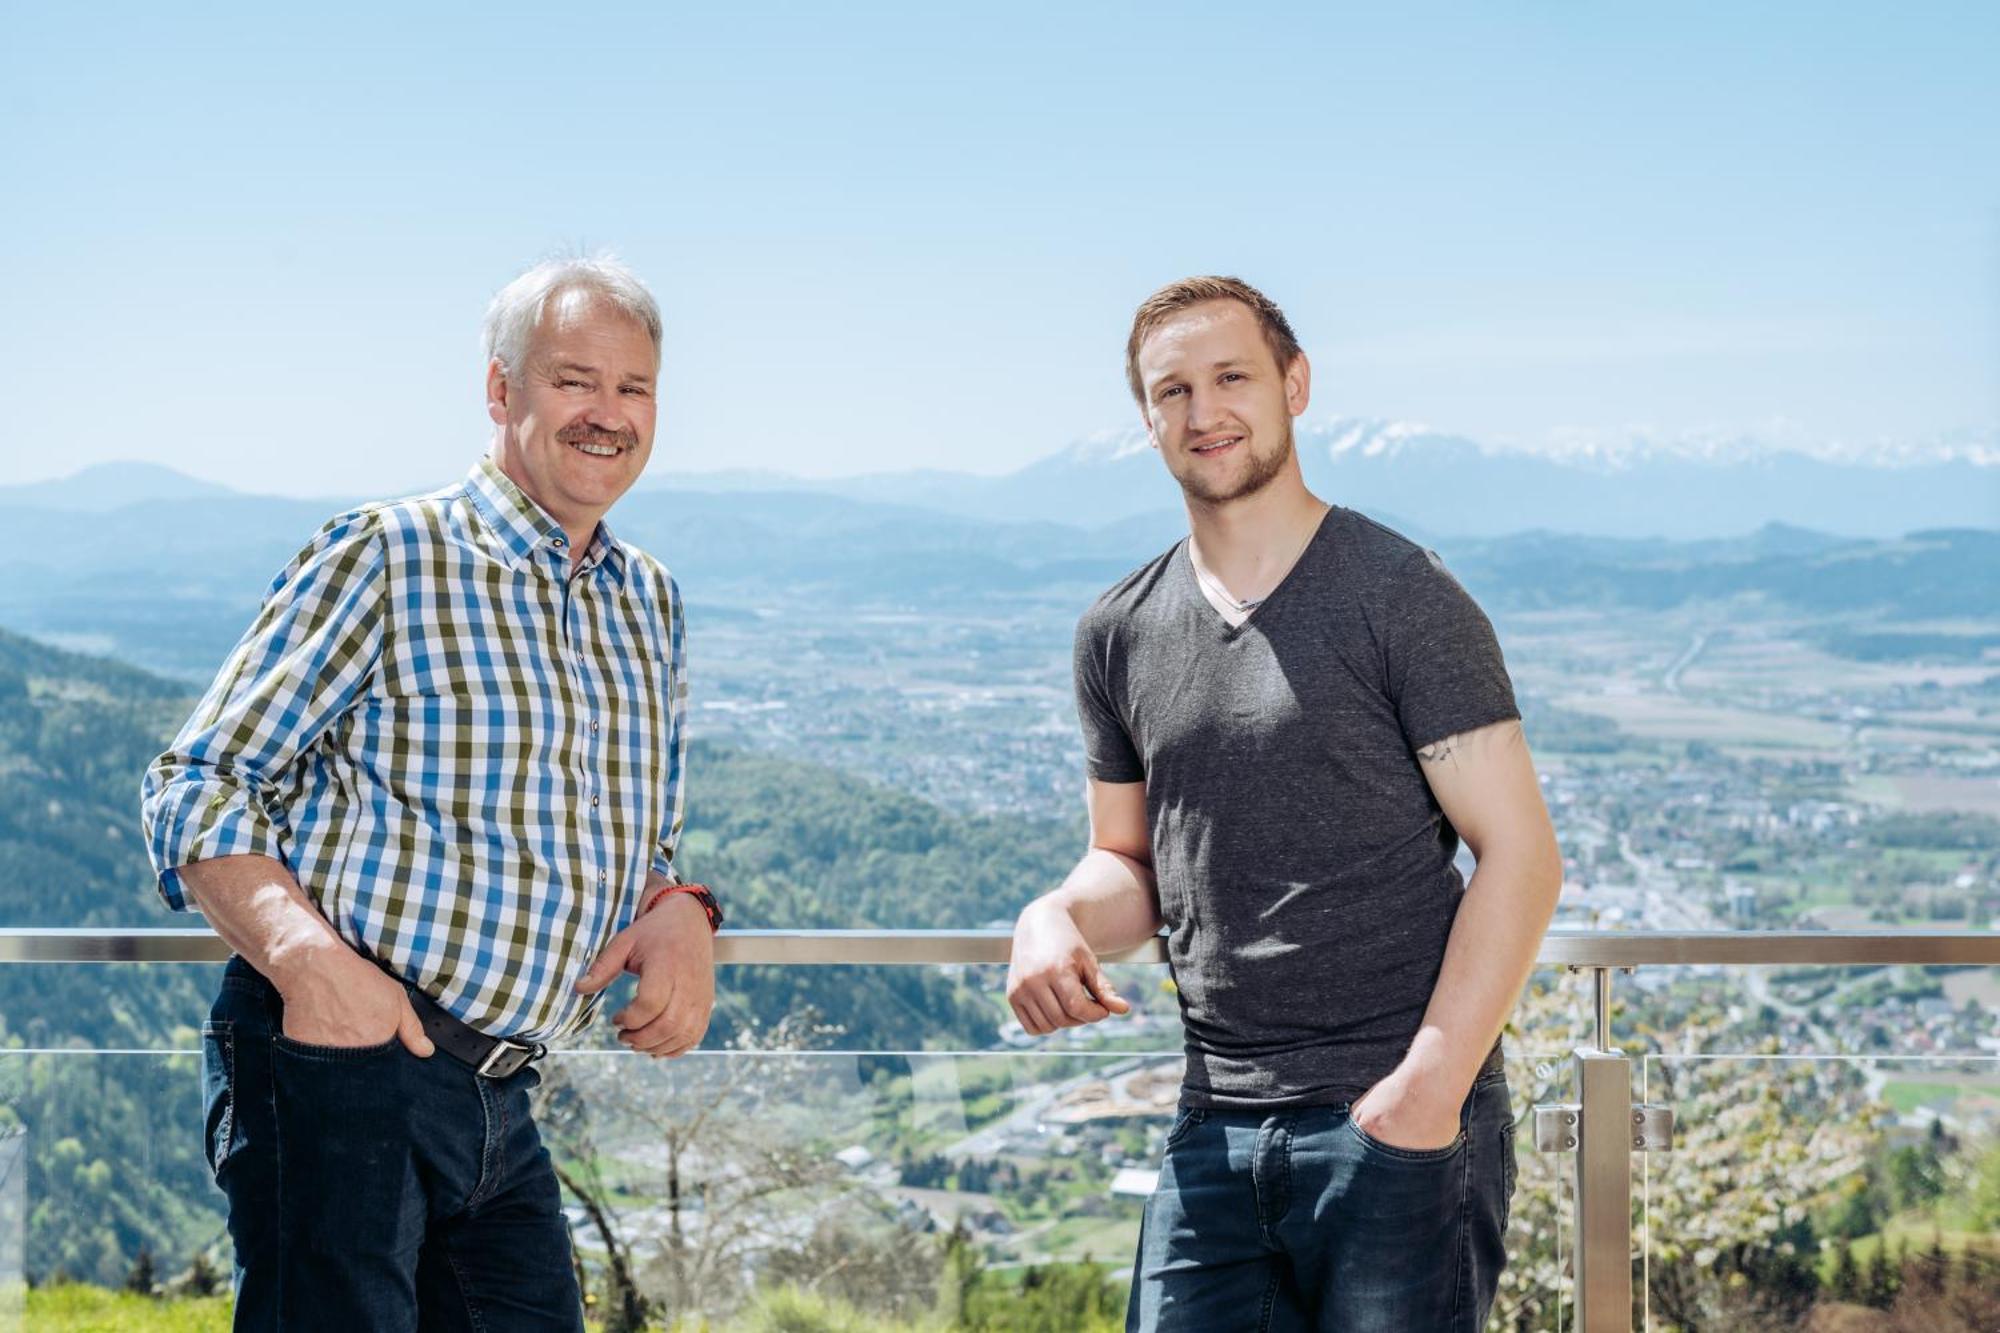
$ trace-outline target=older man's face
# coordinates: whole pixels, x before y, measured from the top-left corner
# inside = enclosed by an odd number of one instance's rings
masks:
[[[497,362],[488,370],[489,413],[501,429],[495,458],[502,470],[566,529],[576,544],[586,543],[604,513],[639,477],[649,456],[656,424],[658,357],[650,337],[640,323],[608,303],[577,296],[551,301],[521,366],[504,376]]]

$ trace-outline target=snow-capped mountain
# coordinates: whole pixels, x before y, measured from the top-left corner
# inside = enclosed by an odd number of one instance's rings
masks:
[[[1934,527],[2000,527],[2000,445],[1989,432],[1915,444],[1823,445],[1810,451],[1799,441],[1721,432],[1668,436],[1636,431],[1615,438],[1572,436],[1535,451],[1467,438],[1407,421],[1345,418],[1300,425],[1296,439],[1307,481],[1321,496],[1367,512],[1393,514],[1438,535],[1486,536],[1537,528],[1586,535],[1703,539],[1740,534],[1773,522],[1859,536],[1887,536]],[[1180,505],[1179,491],[1137,429],[1093,435],[1004,477],[933,472],[890,474],[799,485],[855,498],[921,506],[977,518],[1096,526]]]
[[[1698,432],[1671,436],[1637,429],[1615,435],[1561,434],[1536,450],[1471,438],[1407,421],[1343,417],[1300,424],[1296,440],[1307,481],[1321,496],[1438,538],[1487,537],[1536,529],[1588,536],[1700,540],[1739,536],[1773,523],[1856,537],[1887,537],[1933,528],[2000,528],[2000,435],[1973,430],[1926,441],[1814,442],[1779,422],[1766,433]],[[1141,429],[1091,435],[1002,477],[928,469],[833,479],[801,479],[770,472],[656,473],[641,491],[812,493],[998,522],[1046,522],[1096,528],[1144,517],[1147,531],[1179,530],[1180,493]],[[232,496],[227,490],[152,465],[127,463],[94,467],[62,481],[0,487],[0,507],[103,512],[137,503]]]

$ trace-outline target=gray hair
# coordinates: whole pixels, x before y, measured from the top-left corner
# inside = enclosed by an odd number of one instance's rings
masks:
[[[488,359],[498,359],[510,381],[521,369],[534,332],[552,303],[576,294],[609,303],[645,328],[658,354],[662,341],[662,318],[655,298],[632,270],[607,252],[594,255],[552,259],[539,263],[515,278],[492,299],[483,322],[483,340]]]

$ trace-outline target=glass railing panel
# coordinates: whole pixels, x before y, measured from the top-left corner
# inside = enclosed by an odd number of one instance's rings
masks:
[[[1783,1050],[1761,1055],[1652,1055],[1640,1061],[1637,1092],[1644,1100],[1673,1105],[1677,1125],[1673,1150],[1636,1157],[1640,1263],[1637,1279],[1646,1328],[1684,1332],[1754,1328],[1943,1330],[2000,1328],[2000,1058],[1989,1054],[1891,1058]]]
[[[1053,1328],[1119,1328],[1142,1209],[1156,1178],[1178,1095],[1181,1060],[1163,1053],[1003,1050],[957,1053],[732,1048],[660,1063],[612,1050],[560,1052],[544,1064],[537,1116],[566,1183],[565,1204],[596,1319],[631,1304],[659,1323],[699,1318],[722,1330],[777,1327],[807,1315],[857,1329],[992,1327],[1000,1309],[1038,1308]],[[226,1327],[228,1254],[221,1199],[201,1158],[199,1053],[194,1048],[154,1052],[19,1050],[0,1052],[0,1225],[0,1273],[10,1264],[27,1283],[25,1328],[145,1327],[172,1319],[189,1328]],[[1566,1194],[1555,1161],[1530,1151],[1527,1105],[1568,1094],[1564,1061],[1546,1055],[1513,1060],[1509,1072],[1522,1131],[1504,1328],[1567,1328]],[[763,1032],[768,1043],[810,1043],[828,1034],[796,1023]]]
[[[1513,1107],[1516,1174],[1507,1232],[1508,1263],[1502,1274],[1488,1326],[1490,1333],[1563,1333],[1574,1328],[1574,1182],[1568,1156],[1536,1152],[1533,1130],[1533,1106],[1540,1104],[1573,1100],[1573,1067],[1567,1051],[1542,1050],[1514,1053],[1510,1050],[1507,1073]]]
[[[1049,1327],[1118,1327],[1144,1198],[1151,1189],[1177,1098],[1180,1060],[1157,1054],[998,1051],[961,1054],[737,1050],[656,1063],[617,1053],[571,1052],[551,1058],[540,1119],[569,1189],[572,1230],[593,1284],[593,1307],[608,1311],[633,1287],[652,1316],[765,1326],[787,1310],[811,1309],[883,1329],[928,1320],[977,1327],[983,1307],[1027,1301],[1041,1306]]]
[[[984,1327],[979,1305],[996,1300],[1049,1302],[1050,1328],[1118,1327],[1145,1198],[1156,1182],[1182,1067],[1174,1055],[1045,1051],[965,1054],[780,1052],[709,1054],[670,1064],[639,1063],[621,1055],[573,1053],[551,1061],[544,1129],[570,1175],[578,1246],[611,1293],[620,1264],[660,1313],[728,1321],[793,1302],[821,1302],[878,1321],[942,1315],[948,1326]],[[1559,1159],[1533,1153],[1527,1106],[1569,1095],[1567,1062],[1551,1054],[1509,1062],[1519,1130],[1517,1186],[1509,1231],[1512,1257],[1493,1327],[1555,1331],[1571,1327],[1568,1225],[1574,1203]]]
[[[757,964],[718,967],[716,1012],[707,1046],[722,1045],[739,1032],[760,1033],[786,1018],[823,1025],[822,1038],[841,1049],[942,1051],[1147,1052],[1178,1055],[1183,1045],[1177,999],[1165,968],[1157,965],[1117,964],[1104,969],[1116,991],[1131,1005],[1131,1012],[1035,1039],[1023,1032],[1005,1002],[1006,967],[990,965],[787,965]],[[604,1011],[615,1011],[624,992],[614,989]]]
[[[1865,1261],[1879,1241],[1846,1210],[1834,1225],[1816,1175],[1856,1162],[1854,1181],[1870,1178],[1939,1094],[1920,1078],[1891,1078],[1894,1068],[1991,1070],[2000,970],[1964,966],[1726,967],[1642,968],[1637,978],[1618,978],[1614,1046],[1654,1052],[1635,1074],[1635,1096],[1674,1105],[1680,1121],[1674,1153],[1635,1157],[1635,1209],[1639,1263],[1634,1279],[1641,1306],[1659,1328],[1791,1327],[1813,1318],[1828,1327],[1876,1327],[1869,1319],[1891,1320],[1882,1290],[1857,1303],[1848,1279],[1835,1280],[1842,1240]],[[1929,1247],[1934,1229],[1949,1249],[1951,1221],[1927,1229],[1914,1214],[1891,1232],[1883,1271],[1898,1268],[1898,1242],[1915,1251]],[[1919,1310],[1920,1286],[1903,1299],[1902,1326],[1954,1328],[1933,1310]],[[1990,1131],[1983,1115],[1966,1126],[1976,1140]],[[1685,1088],[1697,1094],[1691,1115],[1677,1099]],[[1879,1180],[1860,1192],[1880,1204]],[[1815,1251],[1811,1264],[1799,1259],[1804,1245]]]
[[[1546,966],[1534,972],[1511,1018],[1505,1041],[1516,1128],[1516,1184],[1508,1230],[1508,1258],[1488,1325],[1489,1333],[1565,1333],[1575,1327],[1575,1177],[1571,1155],[1536,1151],[1532,1111],[1537,1105],[1573,1102],[1577,1096],[1572,1052],[1592,1038],[1592,985],[1589,975]]]
[[[1671,1049],[1692,1034],[1709,1053],[1806,1052],[1863,1056],[1993,1055],[1994,1015],[2000,1012],[2000,969],[1981,966],[1930,965],[1738,967],[1704,965],[1648,968],[1614,979],[1614,1045],[1629,1049]]]
[[[1011,1025],[1000,967],[725,967],[708,1051],[660,1065],[614,1051],[565,1052],[549,1063],[544,1123],[573,1184],[570,1218],[602,1311],[618,1245],[639,1293],[728,1326],[798,1308],[853,1306],[879,1326],[976,1308],[981,1300],[1061,1300],[1086,1329],[1095,1307],[1120,1308],[1138,1224],[1177,1094],[1179,1032],[1171,984],[1157,966],[1115,969],[1135,1016],[1033,1040]],[[1657,1328],[1801,1327],[1816,1307],[1855,1303],[1918,1328],[1995,1291],[2000,1163],[1986,1154],[2000,1106],[1988,1001],[1969,986],[1995,970],[1659,968],[1615,978],[1614,1046],[1660,1053],[1637,1059],[1634,1094],[1677,1107],[1681,1139],[1672,1153],[1634,1157],[1636,1284],[1642,1314]],[[28,1326],[104,1326],[108,1315],[48,1323],[57,1278],[86,1281],[105,1299],[129,1281],[184,1290],[200,1256],[209,1283],[228,1268],[220,1201],[201,1160],[197,1043],[215,971],[199,966],[25,965],[0,968],[9,1050],[0,1050],[0,1318],[11,1270],[29,1283]],[[1531,1106],[1574,1099],[1569,1052],[1589,1028],[1587,986],[1543,971],[1523,1003],[1508,1066],[1519,1131],[1509,1256],[1493,1330],[1573,1328],[1571,1158],[1532,1151]],[[677,1116],[693,1107],[710,1138],[676,1146]],[[1922,1275],[1934,1249],[1948,1256],[1934,1291]]]
[[[1176,1101],[1180,1064],[1172,998],[1157,967],[1121,969],[1138,1020],[1033,1042],[1007,1025],[1000,968],[819,968],[723,969],[722,1011],[707,1052],[660,1064],[618,1051],[570,1050],[547,1061],[540,1117],[570,1183],[569,1214],[601,1315],[615,1248],[632,1283],[658,1310],[740,1321],[789,1308],[851,1304],[881,1325],[1026,1299],[1062,1305],[1084,1327],[1115,1326],[1142,1205]],[[26,1284],[26,1328],[145,1326],[162,1309],[126,1287],[167,1292],[176,1316],[226,1325],[227,1248],[222,1200],[201,1157],[200,1030],[214,973],[208,968],[25,965],[0,969],[23,1003],[9,1009],[11,1048],[0,1050],[0,1285],[0,1317]],[[894,1048],[900,1024],[938,1049]],[[91,1044],[79,1029],[132,1044]]]

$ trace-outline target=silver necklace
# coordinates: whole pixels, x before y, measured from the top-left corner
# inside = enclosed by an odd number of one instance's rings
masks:
[[[1190,564],[1202,586],[1239,613],[1250,613],[1266,602],[1271,594],[1252,600],[1241,600],[1235,597],[1204,572],[1199,561],[1194,558],[1193,541],[1191,536],[1190,543]],[[1308,528],[1307,534],[1285,566],[1285,573],[1280,575],[1279,584],[1283,582],[1318,530],[1320,523],[1316,522]]]
[[[1239,613],[1248,613],[1261,606],[1268,597],[1249,600],[1239,600],[1203,573],[1200,565],[1190,560],[1199,581],[1205,589]]]

